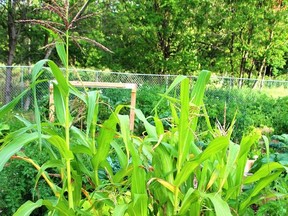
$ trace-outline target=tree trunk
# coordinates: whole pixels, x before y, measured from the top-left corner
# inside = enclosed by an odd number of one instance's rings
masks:
[[[253,87],[254,90],[256,88],[259,87],[259,89],[261,89],[263,85],[264,78],[265,78],[266,62],[266,57],[265,57],[262,62],[260,69],[259,68],[258,78]]]
[[[234,53],[234,45],[235,33],[233,32],[231,36],[230,44],[229,49],[230,54],[229,59],[230,66],[231,70],[231,76],[234,77],[235,72],[233,59]]]
[[[9,0],[8,3],[8,17],[7,21],[8,25],[8,36],[9,48],[8,55],[6,72],[5,87],[5,103],[9,103],[11,101],[12,97],[12,66],[16,50],[17,38],[16,26],[15,21],[15,1]]]

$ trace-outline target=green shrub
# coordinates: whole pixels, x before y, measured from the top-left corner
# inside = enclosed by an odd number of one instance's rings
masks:
[[[206,92],[204,101],[207,111],[212,123],[214,122],[214,125],[218,120],[223,127],[224,124],[227,128],[232,121],[236,113],[236,122],[234,128],[233,136],[232,136],[235,140],[239,140],[242,135],[248,133],[253,128],[260,128],[264,126],[270,127],[274,127],[272,113],[274,108],[275,100],[265,94],[247,89],[234,89],[230,90],[224,89],[208,89]]]
[[[35,188],[35,178],[37,174],[37,170],[30,164],[22,160],[14,159],[10,159],[1,173],[0,178],[0,205],[1,215],[5,216],[9,216],[13,214],[20,206],[28,200],[37,200],[43,198],[47,198],[51,196],[52,192],[43,179],[40,179],[38,183]],[[43,148],[43,151],[39,151],[39,146],[33,145],[34,144],[24,147],[26,148],[21,150],[28,156],[34,158],[40,163],[42,163],[48,159],[48,155]],[[43,215],[44,211],[44,208],[41,208],[32,213],[35,215]]]
[[[271,108],[272,114],[272,120],[273,126],[275,130],[275,134],[280,134],[287,133],[288,127],[288,97],[284,97],[282,98],[278,98]]]

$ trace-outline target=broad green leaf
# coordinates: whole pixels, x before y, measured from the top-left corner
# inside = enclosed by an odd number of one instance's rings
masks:
[[[74,157],[73,153],[69,149],[65,140],[61,137],[57,135],[53,135],[51,136],[46,136],[42,137],[44,138],[51,144],[58,149],[59,152],[66,161],[73,159]]]
[[[128,205],[126,204],[122,204],[120,205],[116,205],[114,211],[113,210],[113,215],[111,216],[124,216],[125,213],[128,208]]]
[[[159,136],[163,134],[164,134],[164,127],[162,122],[159,118],[156,112],[154,118],[154,119],[157,135]]]
[[[22,205],[20,207],[13,215],[14,216],[28,216],[36,209],[42,206],[43,204],[43,200],[41,199],[39,200],[35,203],[31,201],[28,201],[26,202]]]
[[[60,169],[60,168],[64,168],[65,166],[61,160],[49,160],[43,164],[38,172],[35,178],[35,187],[36,187],[40,177],[41,177],[42,173],[45,172],[46,169],[51,168],[55,168],[53,167]]]
[[[109,119],[104,122],[103,125],[100,130],[97,139],[98,149],[97,147],[97,152],[93,157],[92,162],[94,170],[95,171],[97,176],[95,180],[96,181],[98,182],[98,173],[97,171],[102,161],[106,160],[108,154],[110,149],[110,144],[114,137],[116,133],[116,126],[118,122],[117,118],[115,113],[112,113],[109,118]]]
[[[81,100],[87,105],[87,100],[85,96],[85,93],[84,93],[80,91],[69,83],[68,83],[70,91],[71,94],[74,95]]]
[[[68,95],[69,90],[69,86],[66,79],[65,78],[62,71],[60,69],[53,61],[49,60],[48,63],[49,66],[56,80],[58,85],[57,85],[59,89],[63,96],[64,97]]]
[[[44,68],[43,69],[44,65],[48,62],[46,61],[50,61],[48,59],[44,59],[39,61],[33,66],[32,71],[32,83],[35,83],[37,79],[40,75],[42,72]]]
[[[132,207],[135,216],[139,215],[143,216],[147,216],[148,214],[148,208],[147,201],[148,203],[148,198],[146,194],[138,194],[134,193],[133,196],[133,202],[131,202],[129,206],[130,210]]]
[[[20,94],[16,97],[10,102],[6,104],[0,108],[0,118],[4,117],[8,113],[17,105],[21,98],[23,98],[23,96],[31,89],[29,88],[25,90]]]
[[[88,148],[89,148],[89,144],[86,138],[86,136],[84,132],[78,128],[74,126],[71,126],[70,131],[71,131],[71,135],[76,138],[77,138],[77,139],[82,147],[82,145],[84,146]],[[75,147],[78,146],[80,145],[75,145]],[[74,145],[70,146],[73,147],[73,146]],[[89,153],[92,154],[92,153],[93,152]]]
[[[56,37],[57,42],[56,43],[56,47],[57,53],[59,57],[60,58],[63,65],[64,66],[68,65],[67,64],[67,56],[64,43],[63,42],[59,37],[60,36],[56,36],[57,38]]]
[[[232,216],[228,203],[223,200],[220,195],[216,193],[210,193],[212,194],[205,193],[207,194],[202,194],[203,197],[210,199],[213,205],[215,210],[216,216]]]
[[[162,176],[163,176],[163,178],[170,183],[172,183],[174,182],[174,178],[173,171],[174,170],[173,163],[173,156],[166,147],[169,146],[170,148],[170,145],[165,145],[164,143],[160,143],[160,145],[156,147],[156,148],[154,151],[152,160],[152,164],[155,170],[155,175],[159,177]],[[175,156],[177,155],[176,153]]]
[[[199,191],[192,188],[189,188],[187,192],[186,192],[183,200],[181,204],[181,207],[178,213],[180,215],[187,215],[187,212],[190,208],[191,210],[192,203],[196,202],[200,199],[200,195]]]
[[[114,149],[116,152],[121,168],[126,168],[128,164],[128,162],[127,158],[125,154],[122,150],[120,145],[114,140],[111,143],[111,145]]]
[[[251,202],[250,202],[253,197],[259,194],[261,190],[267,186],[276,179],[278,178],[281,173],[281,171],[279,171],[272,174],[268,175],[268,172],[266,176],[267,177],[262,178],[259,182],[257,182],[255,186],[252,190],[252,191],[248,197],[240,203],[240,208],[239,206],[240,212],[240,213],[244,212],[245,208],[252,204]]]
[[[138,118],[144,123],[144,125],[149,137],[157,138],[158,137],[157,134],[156,127],[150,124],[145,117],[141,110],[137,109],[135,109],[135,113]]]
[[[42,203],[45,206],[52,212],[54,212],[58,214],[56,215],[67,216],[75,216],[75,214],[74,210],[69,208],[68,203],[66,200],[62,199],[58,200],[59,199],[52,200],[52,199],[50,200],[43,200]]]
[[[212,157],[217,154],[217,153],[222,151],[227,148],[230,142],[230,141],[228,136],[221,136],[223,137],[218,137],[212,140],[208,145],[206,149],[202,152],[200,156],[200,160],[201,162]]]
[[[164,94],[165,96],[169,96],[168,95],[181,81],[187,77],[181,75],[179,76],[178,76],[174,79],[173,83],[172,83]],[[152,111],[154,111],[159,105],[163,100],[164,99],[163,96],[153,109]]]
[[[146,188],[146,172],[142,165],[140,156],[136,149],[135,145],[132,141],[130,134],[129,121],[129,117],[126,115],[118,115],[118,117],[120,125],[121,134],[120,134],[126,147],[131,154],[133,167],[131,183],[131,192],[133,203],[133,207],[136,214],[137,215],[143,215],[143,216],[147,215],[148,199]]]
[[[150,184],[154,181],[160,182],[159,183],[170,191],[175,194],[175,193],[179,193],[178,194],[181,200],[182,199],[183,199],[184,196],[183,195],[177,186],[174,185],[162,179],[158,178],[151,178],[148,183],[149,184]]]
[[[111,207],[115,207],[114,203],[109,197],[109,193],[105,192],[107,193],[103,192],[95,192],[94,194],[94,191],[91,195],[91,199],[92,198],[99,202],[102,202]]]
[[[221,137],[218,137],[211,141],[205,151],[203,152],[191,161],[186,162],[181,170],[181,172],[177,173],[177,175],[174,183],[176,186],[180,186],[183,182],[187,180],[188,178],[196,168],[197,167],[204,161],[212,157],[218,153],[219,152],[223,151],[229,144],[229,137],[225,136]]]
[[[24,145],[38,139],[38,133],[36,132],[32,133],[25,133],[18,137],[16,137],[12,140],[5,146],[0,150],[0,172],[1,172],[4,166],[11,156],[18,152]]]
[[[65,100],[59,89],[57,84],[55,83],[53,83],[54,89],[53,87],[54,103],[55,109],[57,118],[59,122],[61,125],[65,125],[65,117],[66,119],[65,113],[68,112],[65,107]]]
[[[186,181],[191,174],[200,164],[200,161],[198,160],[194,161],[192,161],[186,162],[181,170],[181,172],[177,174],[174,184],[179,187],[182,183]]]
[[[211,72],[206,70],[202,70],[199,75],[197,79],[197,81],[191,93],[190,97],[192,100],[191,102],[197,106],[203,105],[202,104],[206,86],[209,81],[211,74]]]
[[[91,129],[93,134],[93,129],[90,127],[96,127],[97,120],[99,107],[99,92],[97,91],[90,91],[92,92],[88,92],[87,97],[88,97],[87,102],[88,102],[87,105],[88,110],[87,113],[87,134],[91,133],[90,132]]]
[[[221,182],[220,181],[219,191],[220,191],[227,180],[227,178],[231,172],[232,172],[237,161],[237,157],[240,149],[240,146],[231,142],[230,143],[228,153],[226,165],[224,170],[223,175],[220,176]]]
[[[219,168],[219,163],[218,166],[216,166],[214,170],[210,176],[208,177],[210,177],[209,182],[208,182],[206,187],[206,191],[208,191],[210,188],[215,182],[219,177],[220,173]],[[206,165],[208,164],[207,162]]]
[[[279,163],[275,162],[272,162],[262,165],[260,169],[255,173],[251,176],[249,176],[244,180],[244,184],[247,184],[252,183],[261,179],[262,178],[267,176],[271,174],[272,171],[276,170],[280,170],[284,171],[284,166]]]
[[[177,166],[177,171],[180,172],[183,164],[186,159],[187,161],[187,156],[188,156],[191,145],[193,141],[194,137],[192,133],[195,132],[190,130],[190,126],[189,121],[190,123],[189,108],[190,110],[189,101],[189,79],[187,78],[181,81],[180,95],[181,101],[181,103],[180,118],[178,127],[179,135],[179,139],[177,149],[178,147]]]

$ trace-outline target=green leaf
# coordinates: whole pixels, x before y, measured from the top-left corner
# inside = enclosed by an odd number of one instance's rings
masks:
[[[216,216],[232,216],[228,203],[223,200],[219,194],[215,193],[210,193],[212,194],[203,194],[203,197],[210,199],[213,205],[215,210]]]
[[[229,147],[226,165],[225,166],[224,172],[221,172],[221,177],[220,175],[221,183],[220,181],[219,191],[220,191],[227,180],[228,177],[234,169],[233,169],[236,162],[237,162],[237,158],[240,148],[240,146],[231,142],[229,146]]]
[[[157,137],[157,132],[155,126],[151,125],[147,120],[141,110],[137,109],[135,109],[135,113],[138,118],[144,123],[144,125],[149,137],[157,138],[158,136]]]
[[[0,172],[1,172],[4,166],[11,156],[18,152],[24,145],[33,141],[37,139],[38,137],[38,133],[36,132],[32,133],[25,133],[18,137],[16,137],[12,140],[0,150]]]
[[[92,92],[88,92],[87,98],[88,96],[87,103],[88,108],[87,115],[87,133],[88,135],[91,129],[93,133],[93,131],[91,127],[96,127],[97,120],[99,107],[99,91],[90,91]]]
[[[280,170],[284,171],[285,170],[283,166],[279,163],[275,162],[272,162],[262,165],[260,169],[255,173],[251,176],[249,176],[244,180],[244,184],[247,184],[252,183],[261,179],[262,178],[267,176],[270,175],[271,172],[275,170]]]
[[[223,151],[223,149],[226,149],[229,144],[230,141],[228,136],[221,136],[223,137],[218,137],[211,141],[205,151],[196,157],[191,161],[184,163],[183,167],[181,170],[181,172],[177,173],[177,174],[174,185],[180,186],[183,182],[187,180],[188,178],[196,168],[198,166],[204,161],[210,158],[212,158],[219,152]]]
[[[29,88],[25,90],[20,94],[16,97],[10,102],[7,104],[6,104],[0,108],[0,118],[2,118],[14,108],[20,100],[30,89],[31,88]]]
[[[125,154],[122,150],[120,145],[114,140],[111,143],[111,145],[114,149],[116,152],[119,162],[121,167],[123,168],[127,167],[128,163],[128,162],[127,158]]]
[[[178,172],[180,172],[183,164],[186,159],[187,161],[187,156],[188,156],[191,145],[191,144],[194,140],[194,136],[193,135],[194,131],[191,131],[189,121],[190,123],[189,114],[189,79],[187,78],[181,81],[180,95],[181,101],[180,119],[178,127],[179,135],[179,139],[177,149],[178,147],[177,168]],[[199,154],[198,151],[200,152],[198,148],[197,154]]]
[[[189,209],[191,209],[191,207],[192,203],[196,202],[200,199],[200,195],[199,191],[192,188],[189,188],[187,192],[185,194],[184,198],[182,202],[181,207],[179,211],[179,215],[188,215],[186,214]]]
[[[124,216],[125,213],[128,208],[128,205],[126,204],[122,204],[120,205],[116,205],[112,216]]]
[[[55,167],[61,169],[59,168],[64,168],[65,166],[61,160],[50,160],[46,162],[42,165],[35,178],[35,188],[37,185],[37,183],[43,172],[45,172],[46,169]]]
[[[239,209],[240,209],[240,213],[243,213],[248,206],[253,203],[250,202],[253,197],[259,194],[260,191],[267,186],[273,181],[278,178],[282,171],[279,171],[272,174],[267,173],[266,177],[263,178],[258,182],[257,183],[250,194],[246,199],[241,202]]]
[[[67,56],[65,48],[65,46],[62,40],[57,36],[56,48],[57,52],[58,55],[61,60],[62,63],[65,67],[67,64]]]
[[[44,65],[48,62],[46,61],[50,61],[48,59],[44,59],[39,61],[33,66],[32,71],[32,83],[35,83],[38,77],[39,77],[43,70]]]
[[[58,85],[57,85],[60,91],[63,95],[63,97],[67,96],[69,91],[69,86],[66,79],[65,78],[62,71],[60,69],[53,61],[49,60],[48,63],[49,66],[56,80]]]
[[[58,120],[61,125],[65,125],[65,115],[66,111],[65,106],[63,95],[61,94],[57,84],[55,83],[53,83],[54,89],[53,87],[54,102],[56,114]]]
[[[43,205],[45,205],[50,211],[55,212],[58,214],[56,215],[67,216],[75,216],[75,214],[74,210],[69,208],[68,203],[66,200],[62,199],[60,200],[56,199],[52,200],[52,199],[50,200],[43,200]]]
[[[35,203],[31,202],[33,201],[28,201],[26,202],[22,205],[20,207],[13,215],[14,216],[28,216],[36,209],[42,206],[43,204],[43,200],[41,199],[39,200]]]
[[[166,96],[168,96],[171,91],[184,79],[187,77],[185,76],[179,75],[181,76],[178,76],[174,79],[173,83],[172,83],[164,94]],[[153,109],[153,111],[157,109],[157,108],[163,100],[164,99],[163,96]]]
[[[43,136],[48,142],[58,149],[59,152],[65,160],[70,160],[74,158],[73,152],[68,149],[68,148],[65,140],[61,137],[57,135],[54,135],[50,136]]]

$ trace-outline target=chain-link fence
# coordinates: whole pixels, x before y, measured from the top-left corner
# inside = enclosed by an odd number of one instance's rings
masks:
[[[125,83],[136,83],[139,89],[147,85],[151,91],[156,91],[162,94],[169,86],[177,76],[175,75],[166,75],[144,74],[137,74],[114,72],[90,70],[86,69],[71,69],[70,80],[102,82]],[[213,76],[210,80],[209,87],[232,89],[232,88],[271,89],[281,88],[281,92],[288,90],[288,81],[265,80],[249,79],[245,78],[217,77]],[[31,67],[25,66],[12,66],[12,85],[11,98],[16,96],[29,86],[31,78]],[[39,100],[44,100],[48,102],[49,98],[49,81],[53,78],[48,72],[41,75],[40,79],[46,80],[38,85],[38,96]],[[0,66],[0,105],[5,103],[5,93],[6,73],[7,67],[3,66]],[[22,98],[17,108],[28,110],[31,105],[31,95]],[[194,81],[198,78],[191,76],[189,78]]]

